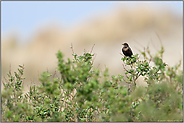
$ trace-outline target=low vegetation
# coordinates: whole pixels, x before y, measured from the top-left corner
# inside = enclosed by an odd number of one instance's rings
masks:
[[[73,60],[69,59],[65,62],[63,58],[64,57],[63,53],[59,51],[56,55],[58,60],[58,71],[61,73],[59,77],[52,75],[48,72],[43,72],[40,77],[41,85],[38,86],[34,85],[30,86],[30,90],[24,95],[22,91],[23,88],[22,83],[24,80],[23,76],[24,70],[24,66],[19,65],[18,72],[9,72],[7,78],[3,81],[4,87],[3,91],[1,93],[1,121],[4,122],[119,122],[162,122],[173,121],[182,122],[183,120],[183,69],[181,72],[179,69],[181,62],[172,67],[168,66],[162,59],[164,51],[163,47],[154,55],[150,54],[149,46],[144,51],[140,51],[140,55],[143,55],[144,60],[140,60],[138,54],[132,56],[132,58],[122,56],[123,67],[121,68],[125,70],[125,75],[109,76],[107,67],[103,72],[93,67],[93,53],[83,53],[83,55],[78,55],[73,52]],[[144,76],[144,81],[147,83],[148,87],[141,87],[136,85],[137,80],[140,76]],[[120,84],[122,83],[128,83],[127,86]]]

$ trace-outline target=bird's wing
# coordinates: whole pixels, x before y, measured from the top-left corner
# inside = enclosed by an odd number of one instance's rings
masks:
[[[131,55],[133,55],[133,53],[131,49],[132,48],[127,49],[131,52]]]

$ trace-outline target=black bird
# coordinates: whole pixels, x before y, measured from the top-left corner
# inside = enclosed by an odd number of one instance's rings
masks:
[[[121,45],[125,46],[122,48],[123,55],[124,54],[126,56],[132,57],[130,56],[133,55],[132,51],[128,44],[126,43],[125,43]]]

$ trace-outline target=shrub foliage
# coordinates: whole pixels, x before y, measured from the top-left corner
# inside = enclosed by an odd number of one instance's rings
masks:
[[[59,51],[56,55],[58,60],[58,70],[60,73],[60,77],[55,77],[48,72],[43,72],[39,80],[42,83],[38,86],[34,85],[30,86],[29,92],[23,94],[22,90],[23,74],[24,66],[19,65],[18,72],[8,73],[8,78],[3,82],[4,86],[4,89],[1,94],[1,121],[4,122],[61,122],[116,122],[118,121],[123,122],[129,121],[133,122],[154,121],[164,122],[171,121],[183,121],[183,88],[182,90],[183,82],[183,71],[179,70],[180,63],[173,67],[168,66],[162,59],[164,51],[163,46],[157,54],[151,55],[148,46],[144,51],[140,51],[144,58],[144,60],[140,60],[138,54],[132,56],[132,58],[122,56],[123,65],[122,70],[125,70],[125,75],[109,76],[107,67],[103,72],[93,67],[93,59],[94,55],[91,53],[85,53],[79,57],[76,53],[73,53],[73,60],[69,59],[66,61],[62,58],[64,57],[63,53]],[[136,85],[137,80],[140,76],[144,76],[145,82],[149,85],[146,87],[141,87]],[[128,83],[128,86],[123,85],[120,83]],[[153,63],[152,66],[149,64]]]

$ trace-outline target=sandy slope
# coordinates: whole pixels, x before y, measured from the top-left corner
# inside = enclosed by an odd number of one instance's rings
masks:
[[[25,89],[31,84],[36,83],[40,74],[44,71],[48,70],[53,74],[57,66],[56,54],[59,49],[65,54],[65,59],[72,58],[72,52],[70,48],[71,42],[74,47],[74,51],[78,54],[82,54],[84,50],[91,51],[91,47],[95,44],[93,51],[96,55],[94,65],[94,67],[98,67],[103,71],[107,66],[111,75],[113,74],[116,75],[119,73],[123,74],[124,72],[122,65],[121,56],[120,54],[123,42],[128,42],[134,53],[139,53],[137,49],[142,49],[141,45],[145,46],[149,45],[153,54],[157,51],[154,49],[159,49],[160,43],[158,38],[155,32],[156,31],[159,35],[165,48],[164,61],[170,65],[173,65],[177,63],[179,59],[183,59],[183,27],[181,18],[177,18],[168,11],[164,12],[156,13],[150,10],[142,8],[140,10],[139,8],[133,11],[123,9],[114,11],[104,16],[95,18],[85,22],[86,23],[80,23],[74,27],[69,30],[65,30],[59,27],[52,26],[52,25],[45,28],[37,31],[30,40],[29,44],[25,46],[19,46],[16,42],[16,37],[12,37],[4,39],[2,39],[1,49],[2,65],[1,64],[2,72],[2,79],[8,71],[11,63],[11,72],[16,71],[19,64],[24,64],[25,68],[25,75],[26,79],[23,84],[27,85]]]

